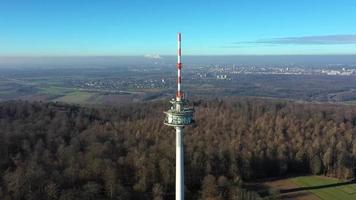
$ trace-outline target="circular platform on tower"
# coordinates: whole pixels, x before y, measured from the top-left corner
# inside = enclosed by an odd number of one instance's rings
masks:
[[[187,125],[193,124],[194,122],[193,118],[194,110],[195,109],[191,108],[183,107],[186,105],[186,101],[182,100],[182,101],[171,100],[173,101],[169,101],[173,104],[172,105],[171,109],[163,113],[167,114],[166,115],[164,122],[165,125],[177,127],[183,127]]]

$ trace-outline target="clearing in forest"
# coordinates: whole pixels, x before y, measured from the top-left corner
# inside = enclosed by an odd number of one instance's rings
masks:
[[[297,191],[309,191],[311,192],[320,198],[324,200],[356,200],[356,182],[348,181],[342,181],[326,177],[318,176],[302,176],[300,177],[292,178],[292,181],[300,187],[293,189]],[[280,192],[288,192],[289,191],[282,191]],[[294,190],[291,188],[290,192]]]

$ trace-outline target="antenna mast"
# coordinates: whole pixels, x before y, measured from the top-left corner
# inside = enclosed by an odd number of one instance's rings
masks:
[[[177,83],[177,87],[176,100],[179,101],[181,100],[183,95],[182,96],[181,87],[181,70],[182,66],[181,59],[181,33],[178,33],[178,39],[177,37],[178,45],[177,59],[178,58],[177,64],[178,76]]]
[[[194,109],[186,107],[187,102],[184,98],[183,92],[181,90],[181,71],[182,67],[181,58],[181,33],[178,33],[178,53],[177,51],[178,56],[177,69],[178,69],[177,86],[176,99],[172,99],[170,102],[172,105],[171,109],[165,112],[166,117],[165,118],[164,124],[170,126],[174,127],[176,131],[176,200],[184,200],[184,143],[183,130],[185,126],[194,123],[193,115],[194,113]]]

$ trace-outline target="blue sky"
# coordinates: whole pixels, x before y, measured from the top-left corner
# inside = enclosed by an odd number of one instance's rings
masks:
[[[183,45],[183,54],[190,55],[257,55],[308,54],[356,54],[356,0],[253,0],[215,1],[183,0],[179,1],[163,0],[85,0],[0,0],[0,56],[42,56],[95,55],[142,55],[151,54],[172,55],[176,54],[176,35],[178,31],[182,32]]]

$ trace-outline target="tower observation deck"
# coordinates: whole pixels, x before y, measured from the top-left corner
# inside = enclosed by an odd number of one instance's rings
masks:
[[[182,128],[187,125],[194,123],[193,116],[194,110],[191,108],[184,107],[187,105],[187,101],[183,99],[181,101],[177,101],[173,99],[170,102],[172,105],[171,109],[165,112],[166,116],[164,123],[166,125],[176,127],[182,127]]]
[[[184,200],[184,149],[183,128],[186,126],[194,123],[193,115],[195,109],[187,107],[187,100],[184,99],[184,94],[181,90],[181,71],[182,67],[181,58],[181,35],[182,34],[178,33],[178,57],[177,70],[178,68],[177,89],[176,98],[171,100],[170,102],[172,105],[168,111],[164,112],[166,116],[164,122],[165,125],[174,127],[176,131],[176,196],[175,200]]]

